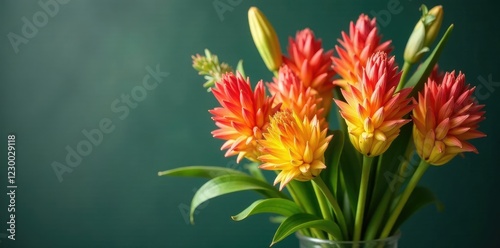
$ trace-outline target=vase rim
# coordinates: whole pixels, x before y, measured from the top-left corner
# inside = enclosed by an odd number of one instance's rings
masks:
[[[396,233],[391,236],[382,239],[364,240],[355,242],[353,241],[339,241],[322,239],[306,236],[298,232],[295,233],[298,238],[301,239],[307,239],[318,243],[322,243],[326,244],[336,242],[334,243],[341,244],[353,244],[351,243],[363,244],[377,242],[381,242],[385,241],[386,242],[395,241],[399,239],[401,235],[401,231],[397,231]]]

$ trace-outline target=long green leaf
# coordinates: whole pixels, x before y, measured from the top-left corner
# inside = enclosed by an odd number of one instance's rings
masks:
[[[434,66],[437,62],[440,55],[453,29],[454,25],[452,23],[448,28],[443,36],[437,45],[429,56],[417,69],[410,79],[406,82],[405,87],[414,87],[410,96],[415,96],[423,87]]]
[[[158,172],[158,176],[173,176],[194,177],[213,178],[224,175],[248,175],[240,171],[228,168],[223,167],[209,166],[197,165],[199,166],[189,166],[177,168],[160,172]]]
[[[286,199],[278,198],[271,198],[269,199],[264,199],[258,200],[253,203],[243,211],[236,215],[231,217],[233,220],[238,221],[242,220],[252,215],[262,213],[272,213],[280,215],[287,217],[302,212],[301,208],[294,202],[290,200]]]
[[[411,216],[426,205],[433,203],[435,204],[438,211],[442,211],[444,207],[442,203],[436,198],[432,191],[425,187],[417,186],[413,191],[408,200],[406,204],[403,208],[392,230],[397,230],[400,226],[405,221]],[[399,201],[399,197],[397,197],[394,202]]]
[[[293,180],[288,183],[286,187],[289,191],[294,201],[307,213],[315,215],[320,215],[321,213],[318,203],[311,181],[306,181],[306,182],[295,180]]]
[[[212,179],[205,183],[194,195],[191,203],[190,218],[191,223],[194,223],[194,218],[193,214],[197,207],[208,200],[223,195],[235,192],[250,190],[254,190],[270,198],[274,197],[279,198],[287,198],[285,195],[269,184],[253,177],[245,175],[224,175]]]
[[[394,187],[394,183],[389,180],[388,175],[398,175],[398,168],[403,161],[408,159],[404,157],[406,148],[412,145],[411,141],[412,133],[412,123],[408,123],[401,128],[399,136],[395,139],[389,148],[384,154],[380,156],[376,169],[372,197],[369,206],[369,211],[368,216],[372,216],[380,202],[385,192],[389,190],[395,192],[399,189]]]
[[[357,204],[357,199],[359,190],[361,170],[361,157],[359,152],[355,148],[350,141],[349,136],[347,125],[344,118],[341,116],[340,111],[336,111],[337,113],[337,118],[339,122],[339,128],[344,135],[344,144],[340,158],[340,180],[342,189],[336,192],[344,192],[346,193],[349,204],[340,203],[343,205],[347,205],[351,206],[351,210],[354,214],[355,210],[354,208]],[[340,87],[336,87],[334,91],[334,98],[342,101],[346,101],[341,93]],[[342,201],[345,198],[341,198]]]
[[[253,177],[261,180],[267,182],[265,177],[262,172],[262,171],[259,167],[259,163],[255,162],[254,163],[250,163],[245,165],[244,167],[249,171],[250,175],[254,176]]]
[[[291,216],[285,219],[278,228],[274,236],[272,241],[271,246],[282,240],[293,233],[302,229],[309,228],[316,228],[325,231],[333,236],[334,239],[338,240],[342,239],[342,235],[341,231],[339,227],[335,222],[328,220],[322,219],[312,215],[303,213],[299,213]]]
[[[343,150],[344,144],[344,135],[342,131],[338,130],[332,130],[334,131],[329,130],[329,135],[333,133],[333,139],[329,144],[327,149],[325,153],[325,162],[327,165],[327,167],[323,173],[321,173],[323,179],[326,183],[332,187],[331,189],[335,197],[337,197],[337,190],[339,182],[340,172],[340,158]]]

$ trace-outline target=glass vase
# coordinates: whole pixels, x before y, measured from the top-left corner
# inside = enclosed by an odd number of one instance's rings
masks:
[[[380,239],[367,241],[360,241],[356,242],[350,241],[338,241],[326,240],[305,236],[297,232],[296,235],[299,240],[300,248],[398,248],[398,243],[400,236],[399,232],[394,235],[384,239]]]

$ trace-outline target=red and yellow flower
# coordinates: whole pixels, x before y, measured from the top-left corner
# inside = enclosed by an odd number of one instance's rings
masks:
[[[262,80],[257,84],[254,91],[252,91],[249,80],[243,78],[240,74],[236,75],[227,72],[215,85],[212,91],[221,106],[208,111],[214,116],[212,118],[219,129],[212,131],[213,137],[227,141],[222,145],[221,150],[227,149],[225,156],[229,156],[238,155],[237,159],[238,163],[244,156],[253,161],[257,161],[260,154],[259,146],[257,141],[263,138],[262,134],[266,129],[268,125],[270,117],[279,109],[279,105],[273,107],[273,98],[265,96],[265,89]]]
[[[442,165],[448,162],[458,154],[465,152],[472,152],[477,153],[477,149],[467,141],[476,138],[485,137],[485,134],[477,130],[479,122],[485,119],[482,109],[485,105],[480,105],[474,100],[473,95],[475,88],[465,83],[465,75],[460,72],[456,76],[454,71],[445,74],[442,82],[438,82],[430,78],[426,84],[423,92],[419,93],[417,106],[413,111],[412,117],[414,122],[413,133],[413,137],[417,152],[421,158],[430,164],[437,165]]]
[[[308,28],[296,33],[295,39],[289,38],[288,53],[289,57],[283,57],[283,63],[287,65],[299,78],[307,89],[309,87],[318,92],[319,95],[323,100],[320,108],[324,108],[327,114],[331,106],[331,100],[333,93],[332,77],[336,74],[331,67],[332,63],[331,58],[333,50],[326,51],[323,49],[321,39],[316,39],[313,32]]]
[[[298,77],[287,65],[284,65],[280,68],[278,77],[274,78],[274,82],[266,84],[271,94],[275,97],[274,104],[281,104],[281,109],[284,110],[288,109],[297,114],[300,119],[307,118],[311,120],[316,116],[321,124],[321,127],[324,128],[328,125],[326,121],[324,109],[320,107],[323,100],[315,90],[310,87],[306,87],[302,81]]]
[[[356,85],[362,73],[362,68],[365,67],[369,57],[379,51],[383,51],[389,54],[392,49],[390,39],[389,41],[381,42],[382,38],[378,33],[377,23],[375,18],[371,19],[365,14],[361,14],[355,24],[351,21],[349,29],[349,34],[342,32],[342,39],[337,39],[341,46],[335,46],[338,57],[332,57],[333,67],[336,73],[340,75],[341,79],[334,80],[334,84],[348,90],[347,84]]]
[[[408,96],[411,92],[410,87],[395,93],[401,74],[397,70],[397,66],[395,66],[394,57],[389,58],[385,52],[378,52],[368,59],[368,60],[358,84],[354,85],[349,84],[347,90],[343,89],[341,91],[346,101],[335,100],[340,110],[341,115],[345,120],[347,124],[350,139],[354,147],[361,153],[367,156],[376,156],[381,154],[387,150],[391,143],[399,134],[401,127],[411,120],[403,119],[404,115],[410,112],[414,106]]]

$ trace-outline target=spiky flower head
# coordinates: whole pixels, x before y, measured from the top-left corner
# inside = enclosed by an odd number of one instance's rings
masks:
[[[389,54],[392,49],[390,40],[388,41],[382,42],[382,36],[378,34],[376,18],[370,19],[366,14],[361,14],[355,24],[351,20],[348,34],[342,30],[342,39],[338,39],[340,46],[335,47],[338,57],[332,57],[333,65],[333,69],[340,75],[340,79],[334,80],[334,84],[346,89],[348,89],[347,85],[351,84],[354,85],[358,83],[358,80],[361,76],[362,70],[366,65],[368,58],[378,51],[383,51]]]
[[[325,51],[322,45],[321,39],[316,39],[312,30],[308,28],[297,32],[295,38],[289,38],[288,51],[288,57],[284,57],[283,61],[299,78],[307,89],[309,87],[318,92],[323,101],[320,107],[324,108],[327,114],[331,106],[331,100],[333,93],[332,79],[335,74],[331,67],[331,55],[333,54],[333,50]]]
[[[257,141],[263,138],[262,134],[266,129],[269,122],[269,118],[279,109],[279,105],[273,107],[273,98],[265,96],[265,90],[262,80],[257,84],[253,92],[251,88],[249,79],[245,79],[239,74],[228,73],[223,76],[221,80],[216,83],[212,91],[221,106],[208,111],[214,116],[212,118],[219,129],[212,131],[213,137],[227,141],[222,145],[221,150],[227,149],[225,156],[229,156],[238,155],[237,159],[238,163],[244,156],[250,160],[256,161],[260,153],[259,146]]]
[[[458,154],[465,152],[472,152],[477,153],[477,149],[467,141],[476,138],[485,137],[485,134],[477,130],[479,123],[485,119],[483,110],[484,105],[479,105],[473,97],[475,87],[470,87],[465,81],[465,75],[460,72],[456,76],[454,71],[445,74],[442,83],[429,79],[425,86],[424,91],[419,93],[417,106],[413,111],[412,117],[414,122],[413,133],[413,137],[417,152],[421,158],[430,164],[437,165],[442,165],[448,162]]]
[[[341,91],[346,101],[334,100],[340,109],[341,116],[346,120],[350,139],[354,147],[361,153],[367,156],[376,156],[382,154],[387,150],[391,143],[399,134],[401,127],[411,120],[403,119],[404,115],[410,112],[414,106],[410,104],[412,100],[407,98],[411,92],[411,88],[404,89],[395,93],[401,75],[397,70],[394,60],[394,56],[389,58],[385,52],[378,52],[368,59],[368,60],[358,84],[354,85],[348,85],[348,90],[342,89]]]
[[[266,170],[273,170],[280,171],[273,184],[280,182],[280,190],[293,179],[301,181],[305,181],[310,180],[319,175],[321,171],[326,168],[324,154],[332,135],[327,136],[327,129],[321,129],[319,121],[314,117],[311,121],[307,118],[301,118],[296,114],[288,110],[277,112],[271,119],[268,132],[263,134],[265,139],[258,141],[262,146],[262,155],[258,158],[264,163],[259,167]]]
[[[323,129],[328,125],[326,121],[324,109],[320,107],[323,100],[315,90],[310,87],[306,87],[298,77],[287,65],[283,65],[279,71],[278,77],[271,83],[267,84],[268,89],[273,96],[275,97],[274,104],[281,104],[281,110],[289,109],[298,115],[300,119],[307,118],[311,121],[316,115]]]

